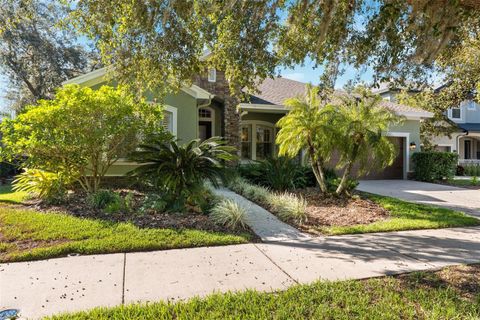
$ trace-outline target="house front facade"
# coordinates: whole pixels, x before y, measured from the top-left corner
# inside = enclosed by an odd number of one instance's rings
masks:
[[[447,117],[457,125],[456,131],[450,137],[444,136],[435,137],[432,142],[435,144],[438,151],[451,152],[456,152],[459,156],[459,165],[480,164],[480,104],[479,104],[472,100],[465,100],[458,106],[451,108],[447,111]]]
[[[286,98],[305,95],[305,83],[279,77],[265,80],[258,85],[259,93],[251,96],[248,102],[242,102],[231,96],[229,90],[227,80],[222,72],[212,69],[202,75],[198,75],[190,87],[184,87],[176,93],[167,95],[164,101],[165,115],[163,120],[165,128],[175,135],[180,142],[187,142],[193,139],[206,139],[213,136],[224,136],[228,142],[239,150],[239,155],[242,161],[261,160],[276,155],[277,149],[275,139],[278,129],[275,123],[289,111],[283,104]],[[398,155],[393,165],[380,172],[375,173],[365,177],[372,179],[406,179],[411,169],[411,154],[419,150],[420,142],[420,121],[427,117],[432,117],[430,113],[384,100],[383,106],[400,115],[404,116],[406,120],[403,124],[391,127],[389,131],[385,133],[397,148]],[[105,69],[100,69],[70,80],[64,84],[77,84],[94,88],[108,84]],[[119,160],[107,174],[111,176],[120,176],[133,169],[138,164],[123,160]],[[145,95],[148,102],[155,103],[157,98],[155,93],[150,93]]]
[[[454,152],[458,154],[459,161],[459,165],[480,164],[480,104],[476,103],[473,99],[467,99],[458,105],[447,110],[446,115],[451,122],[455,123],[456,127],[456,131],[449,136],[437,136],[431,141],[437,151],[444,152]],[[396,94],[400,91],[392,88],[385,87],[376,91],[386,100],[391,101],[396,101]],[[410,93],[415,94],[419,90],[411,90]],[[441,90],[440,86],[437,90]]]

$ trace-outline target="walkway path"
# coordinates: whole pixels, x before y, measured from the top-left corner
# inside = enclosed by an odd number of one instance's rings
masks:
[[[433,205],[462,211],[475,216],[480,217],[480,190],[475,190],[450,186],[409,180],[367,180],[361,181],[357,189],[363,191],[381,195],[394,197],[408,201]]]
[[[357,279],[436,268],[457,264],[480,262],[480,227],[398,232],[316,238],[306,236],[270,216],[248,201],[223,189],[223,196],[234,198],[250,208],[252,228],[260,233],[267,242],[255,244],[184,249],[150,252],[71,257],[24,263],[0,264],[0,310],[7,307],[20,309],[22,317],[35,318],[60,312],[82,310],[100,306],[112,306],[126,303],[190,298],[197,295],[203,296],[210,293],[250,289],[266,291],[281,290],[297,283],[308,283],[320,279]],[[268,224],[275,232],[269,232]]]

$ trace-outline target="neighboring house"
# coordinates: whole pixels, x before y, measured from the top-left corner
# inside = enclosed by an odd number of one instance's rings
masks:
[[[457,125],[457,130],[450,137],[446,136],[438,136],[433,139],[432,143],[437,151],[458,153],[459,157],[459,164],[480,163],[480,105],[471,99],[462,102],[459,106],[453,107],[447,110],[446,115],[449,119]],[[374,91],[382,96],[385,100],[392,101],[396,101],[395,96],[400,90],[383,85],[381,89]],[[421,90],[409,90],[410,93],[417,93]],[[437,91],[443,89],[440,86]]]
[[[240,102],[229,95],[229,88],[223,73],[212,69],[198,76],[191,87],[184,87],[178,93],[167,95],[165,102],[165,127],[184,142],[197,138],[204,139],[217,135],[225,137],[230,143],[239,149],[239,154],[242,160],[257,160],[264,159],[275,154],[276,148],[274,141],[277,130],[275,123],[289,111],[283,105],[283,101],[288,98],[305,94],[305,83],[283,78],[267,79],[260,83],[258,87],[260,93],[252,96],[249,102]],[[418,151],[420,144],[420,123],[421,119],[432,116],[431,113],[386,101],[382,105],[398,114],[405,116],[406,120],[404,124],[390,128],[390,131],[385,133],[394,143],[398,150],[398,156],[393,165],[378,173],[367,178],[403,179],[407,177],[410,167],[410,157],[412,152]],[[104,68],[64,82],[97,88],[106,83]],[[137,164],[122,160],[115,164],[109,175],[121,175],[132,169]],[[154,103],[156,94],[147,94],[146,99]]]

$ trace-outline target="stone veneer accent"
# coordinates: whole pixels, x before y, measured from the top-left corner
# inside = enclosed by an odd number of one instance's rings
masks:
[[[229,85],[224,73],[217,70],[216,73],[216,82],[210,82],[209,83],[206,70],[203,74],[197,76],[194,80],[194,83],[212,94],[224,104],[223,114],[224,136],[227,141],[233,146],[240,150],[240,115],[237,110],[237,107],[239,103],[239,99],[235,98],[230,95]]]

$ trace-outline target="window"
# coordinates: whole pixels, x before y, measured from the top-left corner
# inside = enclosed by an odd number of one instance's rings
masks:
[[[208,109],[204,108],[200,108],[198,111],[198,114],[199,118],[206,118],[210,119],[212,116],[212,111]]]
[[[252,139],[251,141],[252,136],[251,133],[252,129],[252,125],[243,125],[241,129],[241,158],[246,159],[251,159],[252,153],[251,154],[252,144]]]
[[[459,108],[452,108],[451,111],[451,116],[452,114],[451,118],[454,119],[461,119],[461,109]]]
[[[167,105],[164,106],[164,111],[163,115],[162,124],[164,128],[175,136],[177,135],[177,108]]]
[[[256,128],[256,159],[258,160],[267,158],[272,156],[273,152],[273,129],[265,126],[257,125]]]
[[[165,129],[166,130],[172,133],[173,133],[173,113],[165,110],[163,120],[163,125]]]
[[[214,68],[208,70],[208,81],[211,82],[216,82],[216,69]]]

